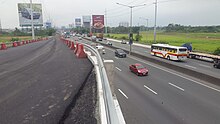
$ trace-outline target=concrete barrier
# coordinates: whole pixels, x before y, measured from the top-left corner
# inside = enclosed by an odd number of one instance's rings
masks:
[[[84,48],[83,44],[79,44],[78,47],[78,49],[76,55],[78,58],[87,58],[87,56],[85,52],[84,53]]]
[[[76,42],[76,46],[74,52],[76,55],[78,48],[78,44],[79,46],[78,42]]]
[[[1,43],[1,44],[0,48],[1,46],[0,50],[6,50],[7,48],[6,44],[5,43]]]
[[[17,47],[17,43],[15,42],[11,43],[14,45],[11,46],[16,47]]]
[[[75,50],[75,47],[74,42],[71,42],[71,47],[70,48],[71,50]]]

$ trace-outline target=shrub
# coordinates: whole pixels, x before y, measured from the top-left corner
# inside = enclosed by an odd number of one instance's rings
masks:
[[[216,55],[220,55],[220,47],[218,47],[214,52],[213,54]]]
[[[19,41],[19,38],[11,38],[12,43],[14,41]]]
[[[124,36],[121,37],[122,40],[126,40],[127,38]]]

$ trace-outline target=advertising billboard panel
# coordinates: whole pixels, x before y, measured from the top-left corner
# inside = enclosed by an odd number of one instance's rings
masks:
[[[83,16],[83,23],[90,23],[91,21],[91,16]]]
[[[20,26],[31,26],[31,11],[30,4],[28,3],[18,3],[18,7],[19,21]],[[43,26],[43,22],[42,9],[42,5],[40,4],[33,4],[33,22],[34,26]]]
[[[77,27],[81,27],[81,18],[75,18],[75,26]]]
[[[104,15],[92,15],[92,21],[93,19],[92,25],[93,23],[93,28],[98,29],[103,29],[104,27]]]

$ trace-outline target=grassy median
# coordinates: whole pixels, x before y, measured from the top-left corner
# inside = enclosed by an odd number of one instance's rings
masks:
[[[160,43],[167,43],[171,45],[180,46],[185,43],[189,43],[188,42],[192,43],[193,49],[195,51],[203,52],[208,53],[213,53],[219,46],[220,48],[220,33],[170,33],[164,32],[160,31],[162,32],[157,32],[157,42]],[[146,44],[152,44],[153,42],[154,36],[152,31],[148,31],[150,32],[141,32],[140,34],[142,38],[141,39],[139,42],[139,43]],[[109,38],[119,39],[119,40],[123,39],[128,38],[128,34],[109,34]],[[133,36],[135,39],[136,34]],[[137,42],[136,40],[135,42]]]
[[[1,42],[5,42],[18,41],[27,40],[31,40],[32,38],[32,36],[0,36],[0,44]],[[35,37],[38,38],[40,37]]]

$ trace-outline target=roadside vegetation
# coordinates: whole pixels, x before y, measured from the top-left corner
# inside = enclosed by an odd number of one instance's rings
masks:
[[[3,42],[21,41],[22,40],[30,40],[32,39],[31,32],[23,32],[21,31],[17,28],[14,29],[16,30],[9,32],[1,32],[0,35],[0,43]],[[45,29],[43,30],[35,30],[36,39],[39,38],[45,37],[47,36],[51,36],[55,33],[55,29]]]
[[[184,45],[182,44],[187,43],[192,43],[193,51],[208,53],[215,54],[220,54],[220,26],[214,26],[206,27],[208,26],[200,27],[183,26],[179,25],[170,24],[166,27],[159,27],[157,31],[156,43],[163,43],[178,46]],[[151,45],[150,44],[154,43],[154,37],[153,28],[149,28],[149,31],[141,31],[141,26],[139,32],[134,32],[133,37],[133,41],[138,43]],[[107,36],[105,37],[121,40],[128,40],[128,32],[122,34],[118,28],[116,32],[112,32],[104,36]],[[124,27],[120,30],[125,30]]]

